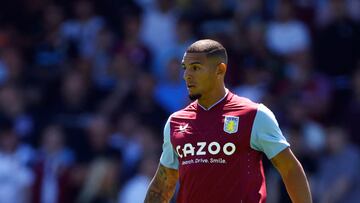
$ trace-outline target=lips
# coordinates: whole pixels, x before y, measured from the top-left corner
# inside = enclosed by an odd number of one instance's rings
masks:
[[[192,88],[196,86],[192,84],[188,84],[187,87],[188,88]]]
[[[195,83],[194,82],[189,80],[185,80],[185,82],[187,86],[187,87],[191,87],[195,86]]]

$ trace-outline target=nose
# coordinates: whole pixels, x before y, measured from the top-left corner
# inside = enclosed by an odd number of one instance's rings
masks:
[[[183,75],[183,78],[185,81],[191,78],[191,76],[190,72],[188,68],[185,68]]]

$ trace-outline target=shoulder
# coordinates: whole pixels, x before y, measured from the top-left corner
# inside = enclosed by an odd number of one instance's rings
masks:
[[[256,103],[245,97],[242,97],[237,95],[233,93],[229,93],[232,95],[229,95],[229,100],[226,107],[237,110],[236,109],[248,112],[249,113],[256,113],[257,110],[260,104]]]
[[[258,103],[254,102],[248,98],[240,96],[234,93],[230,92],[229,93],[229,98],[230,102],[235,102],[241,105],[249,106],[258,105]]]
[[[278,123],[273,112],[267,107],[263,104],[259,104],[257,108],[257,112],[256,117],[257,117],[259,121],[263,121],[268,122],[266,121],[271,121],[275,124],[278,125]]]
[[[196,113],[197,107],[196,102],[193,102],[184,108],[178,111],[177,111],[170,115],[169,119],[177,119],[175,118],[184,119],[191,119],[196,117]]]

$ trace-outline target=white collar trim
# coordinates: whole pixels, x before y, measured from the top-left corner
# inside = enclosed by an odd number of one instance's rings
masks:
[[[203,107],[203,106],[198,103],[197,103],[200,107],[206,111],[210,110],[212,108],[218,104],[219,103],[226,98],[229,92],[229,90],[227,89],[225,89],[226,92],[224,96],[219,100],[212,105],[208,108]]]

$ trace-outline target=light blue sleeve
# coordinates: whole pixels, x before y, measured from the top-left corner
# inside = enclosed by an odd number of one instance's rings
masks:
[[[261,151],[265,153],[268,159],[271,159],[284,149],[290,146],[290,145],[285,138],[282,133],[280,129],[277,121],[272,111],[262,104],[259,104],[252,128],[250,145],[254,150]]]
[[[175,152],[171,143],[170,136],[170,118],[171,118],[170,116],[166,123],[164,129],[164,137],[162,149],[163,149],[160,159],[160,162],[163,166],[174,169],[178,169],[179,165],[177,155]]]

